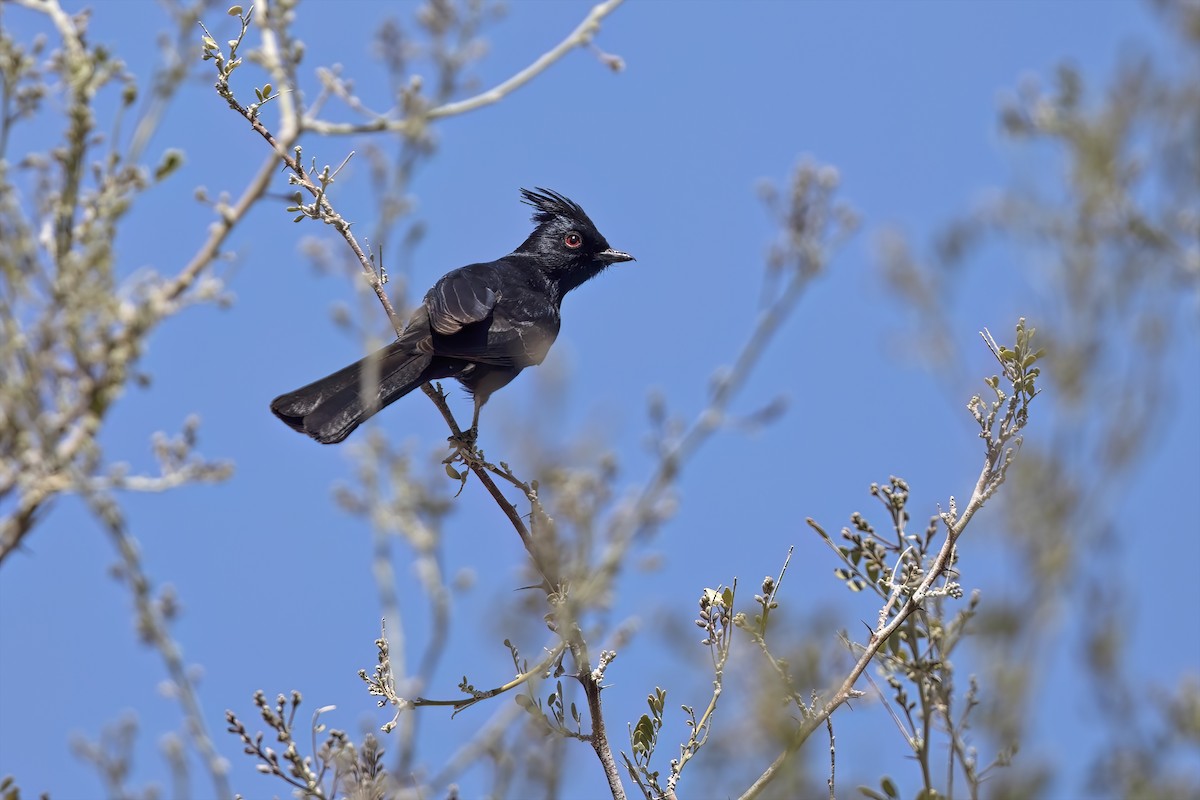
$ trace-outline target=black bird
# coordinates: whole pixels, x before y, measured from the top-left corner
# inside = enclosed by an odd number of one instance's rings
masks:
[[[455,377],[474,397],[474,413],[468,439],[476,437],[480,410],[494,392],[509,383],[526,367],[541,364],[559,331],[562,297],[614,263],[634,260],[632,255],[612,249],[580,206],[556,191],[521,189],[524,201],[535,208],[533,233],[511,254],[492,262],[472,264],[449,272],[432,287],[395,342],[349,366],[272,401],[270,410],[288,425],[324,444],[341,442],[365,419],[430,380]]]

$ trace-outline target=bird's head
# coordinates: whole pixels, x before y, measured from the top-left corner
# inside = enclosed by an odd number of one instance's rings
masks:
[[[535,191],[521,189],[524,202],[536,209],[532,218],[537,227],[516,252],[536,255],[541,265],[564,285],[564,291],[574,287],[597,274],[611,264],[635,259],[627,253],[613,249],[580,206],[559,193],[538,187]]]

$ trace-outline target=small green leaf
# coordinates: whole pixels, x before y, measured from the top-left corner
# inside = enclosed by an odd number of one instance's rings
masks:
[[[647,702],[652,714],[657,718],[661,716],[665,703],[666,695],[665,691],[656,686],[655,692],[647,696]]]
[[[243,11],[243,7],[239,5],[235,5],[228,8],[227,14],[232,17],[238,17],[242,16]]]
[[[639,752],[648,753],[653,749],[654,729],[651,719],[646,715],[642,715],[635,727],[632,736],[632,743],[634,750]]]

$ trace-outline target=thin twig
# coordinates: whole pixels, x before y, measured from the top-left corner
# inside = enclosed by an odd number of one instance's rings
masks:
[[[565,649],[565,644],[561,643],[548,652],[545,658],[535,666],[518,675],[513,679],[499,686],[485,690],[475,690],[470,697],[451,699],[413,698],[405,701],[412,707],[425,706],[447,706],[453,708],[456,713],[482,701],[505,693],[545,674],[549,667],[560,658]]]
[[[433,107],[422,115],[427,121],[466,113],[498,102],[535,78],[574,49],[589,46],[600,27],[601,21],[615,10],[624,0],[606,0],[593,7],[585,18],[566,38],[527,67],[499,84],[470,98]],[[389,120],[381,117],[366,123],[336,123],[315,119],[304,119],[305,130],[325,135],[348,135],[384,131],[396,133],[409,132],[415,121],[408,118]]]
[[[836,753],[835,738],[832,721],[832,715],[826,719],[827,730],[829,734],[830,772],[828,781],[829,795],[830,800],[836,800],[835,782],[836,762]]]
[[[588,673],[579,676],[585,692],[592,724],[590,741],[604,771],[613,800],[625,800],[626,796],[615,759],[608,741],[600,699],[604,671],[609,660],[604,659],[607,652],[601,656],[600,666]]]

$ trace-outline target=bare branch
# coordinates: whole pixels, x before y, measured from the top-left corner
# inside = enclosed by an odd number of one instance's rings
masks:
[[[623,0],[605,0],[592,8],[585,18],[563,41],[545,53],[527,67],[499,84],[470,98],[447,103],[424,111],[422,123],[409,118],[388,120],[382,116],[367,123],[334,123],[310,118],[304,120],[304,129],[325,135],[347,135],[381,131],[410,133],[414,125],[422,124],[424,121],[459,115],[493,104],[525,85],[548,69],[573,49],[589,46],[600,28],[601,22],[623,2]]]

